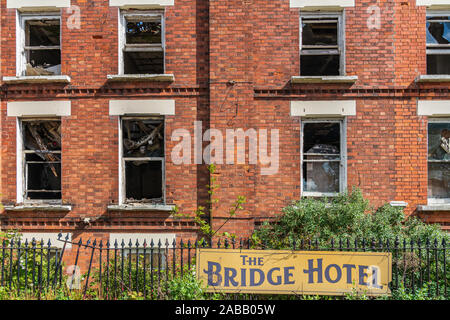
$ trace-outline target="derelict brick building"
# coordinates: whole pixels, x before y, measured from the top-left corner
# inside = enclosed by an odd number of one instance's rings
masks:
[[[446,229],[450,222],[450,94],[450,2],[443,0],[372,1],[354,0],[240,0],[215,1],[195,0],[1,0],[1,136],[0,191],[5,209],[0,217],[2,229],[17,228],[28,238],[34,236],[54,239],[57,232],[70,233],[74,240],[93,237],[104,240],[153,238],[157,239],[194,238],[198,229],[191,219],[172,217],[174,205],[184,214],[191,214],[208,200],[207,185],[212,178],[195,148],[182,164],[175,164],[171,155],[183,137],[174,138],[174,131],[190,137],[192,147],[203,143],[196,138],[208,129],[219,129],[224,135],[227,129],[255,130],[261,147],[261,132],[267,132],[269,153],[275,150],[275,139],[279,140],[278,157],[271,162],[251,162],[251,147],[247,144],[245,162],[219,160],[214,175],[220,187],[213,196],[220,201],[213,207],[211,219],[214,226],[223,225],[227,210],[240,195],[248,198],[243,210],[224,227],[240,236],[247,236],[262,220],[272,217],[292,201],[301,197],[331,195],[357,185],[376,206],[387,202],[405,207],[407,214],[420,214],[429,222],[439,222]],[[277,168],[270,174],[261,174],[266,167]]]

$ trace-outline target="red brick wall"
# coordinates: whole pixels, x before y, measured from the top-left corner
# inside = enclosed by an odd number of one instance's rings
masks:
[[[417,100],[429,98],[448,99],[448,85],[417,85],[413,80],[426,71],[425,30],[425,8],[415,6],[415,1],[377,1],[381,14],[380,29],[369,29],[367,23],[370,13],[366,10],[374,1],[356,0],[356,6],[345,10],[346,75],[358,75],[356,84],[290,84],[291,77],[299,74],[299,10],[290,8],[287,0],[220,1],[176,0],[175,6],[166,8],[166,72],[175,74],[175,82],[171,84],[146,82],[130,83],[107,83],[106,76],[118,72],[117,8],[110,8],[107,0],[71,1],[81,9],[81,30],[70,29],[63,23],[62,36],[63,73],[72,78],[70,85],[3,85],[1,109],[1,144],[0,187],[4,203],[14,203],[16,196],[16,120],[6,116],[6,101],[54,99],[71,99],[73,115],[63,119],[63,198],[74,207],[69,213],[30,212],[3,213],[2,227],[18,227],[25,230],[74,231],[80,236],[113,232],[172,232],[192,234],[196,228],[190,221],[173,219],[166,213],[113,213],[106,210],[107,205],[118,201],[118,118],[108,116],[108,100],[120,98],[135,99],[150,99],[167,98],[176,100],[176,115],[166,117],[166,162],[167,201],[178,205],[183,213],[190,214],[207,200],[207,185],[210,178],[204,165],[190,165],[176,166],[170,162],[170,153],[175,143],[169,139],[173,129],[184,128],[193,133],[194,120],[203,120],[203,128],[230,129],[278,129],[280,140],[279,172],[265,177],[260,174],[261,165],[217,165],[216,179],[219,187],[214,196],[220,202],[213,207],[213,225],[217,228],[223,224],[227,212],[238,196],[245,196],[247,201],[242,212],[222,229],[244,236],[251,235],[255,222],[277,215],[283,206],[300,197],[300,118],[290,117],[290,100],[357,99],[357,114],[347,118],[347,185],[360,187],[375,206],[395,200],[408,202],[407,214],[414,213],[417,205],[427,203],[427,118],[417,116]],[[15,76],[15,10],[6,9],[6,0],[1,0],[1,76]],[[430,222],[449,222],[447,213],[437,213],[428,218]],[[78,221],[85,216],[102,218],[90,226],[84,226]],[[69,14],[62,10],[63,22]]]

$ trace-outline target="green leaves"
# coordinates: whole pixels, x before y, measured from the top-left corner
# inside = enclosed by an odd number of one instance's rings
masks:
[[[316,199],[306,198],[296,202],[283,209],[283,214],[278,217],[275,222],[265,223],[260,229],[256,230],[253,237],[257,244],[265,243],[267,247],[276,248],[290,248],[294,241],[298,242],[318,241],[319,246],[329,246],[331,240],[358,239],[389,241],[393,243],[396,237],[411,239],[420,239],[424,242],[426,238],[438,238],[449,237],[443,233],[437,225],[428,225],[414,217],[406,218],[402,209],[386,204],[376,209],[370,206],[368,200],[364,199],[361,191],[355,188],[350,193],[342,193],[332,199]]]

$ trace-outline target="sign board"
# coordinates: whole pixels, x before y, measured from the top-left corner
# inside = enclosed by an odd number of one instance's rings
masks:
[[[213,249],[197,248],[197,278],[207,286],[207,290],[211,292],[217,291],[231,293],[280,294],[335,295],[340,295],[353,292],[364,293],[368,295],[376,295],[391,294],[388,285],[392,278],[392,253],[370,252],[340,252],[306,251],[265,250]]]

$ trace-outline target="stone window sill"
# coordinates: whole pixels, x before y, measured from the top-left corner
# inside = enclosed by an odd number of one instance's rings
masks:
[[[295,84],[304,83],[354,83],[358,80],[358,76],[295,76],[291,77],[291,83]]]
[[[127,75],[107,75],[108,82],[109,81],[118,81],[116,82],[125,81],[145,81],[166,82],[173,82],[175,79],[173,74],[140,74],[132,75],[134,74],[129,74]]]
[[[153,204],[124,204],[122,205],[108,205],[107,209],[109,210],[107,211],[131,211],[129,212],[138,211],[153,211],[166,212],[170,212],[174,210],[175,209],[175,205]]]
[[[450,75],[420,75],[416,78],[416,82],[419,83],[441,82],[450,82]]]
[[[417,210],[420,211],[425,212],[430,211],[428,212],[437,211],[450,211],[450,204],[431,204],[429,205],[421,205],[417,206]]]
[[[9,206],[4,206],[5,211],[52,211],[56,212],[69,211],[73,210],[71,205],[64,205],[42,204],[37,204],[35,205],[29,204],[25,205]]]
[[[69,83],[71,82],[71,78],[69,76],[65,75],[58,75],[54,76],[25,76],[7,77],[3,77],[3,82],[4,82],[8,84],[33,83]]]

